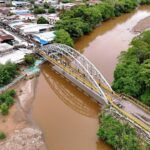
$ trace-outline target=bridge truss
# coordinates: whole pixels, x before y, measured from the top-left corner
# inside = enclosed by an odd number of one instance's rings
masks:
[[[108,101],[106,96],[102,89],[101,90],[100,84],[102,84],[106,87],[111,91],[112,91],[111,87],[104,77],[92,63],[84,56],[74,49],[66,45],[62,44],[52,44],[41,47],[43,48],[40,49],[48,56],[56,62],[58,66],[62,65],[66,68],[70,69],[75,75],[75,73],[77,74],[81,77],[85,79],[89,84],[86,85],[92,85],[89,87],[92,87],[94,91],[98,93],[100,97],[104,100],[107,105],[108,103]]]

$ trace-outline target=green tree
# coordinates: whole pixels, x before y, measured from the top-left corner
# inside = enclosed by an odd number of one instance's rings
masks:
[[[49,21],[45,19],[45,18],[41,16],[39,19],[38,17],[37,24],[49,24]]]
[[[42,14],[46,13],[46,10],[44,8],[40,7],[36,8],[35,8],[33,12],[35,13],[33,14]]]
[[[29,65],[34,65],[34,64],[36,60],[34,55],[32,54],[26,54],[24,58],[25,63]]]
[[[55,8],[51,6],[50,8],[49,6],[48,13],[55,13]]]
[[[9,108],[6,103],[3,103],[0,108],[1,108],[1,111],[2,115],[7,115],[9,112]]]
[[[14,104],[14,100],[13,97],[9,96],[8,96],[5,101],[6,105],[9,107],[13,105]]]
[[[47,9],[49,9],[49,5],[46,1],[44,4],[44,8]]]
[[[100,118],[101,124],[97,134],[99,137],[100,138],[106,141],[106,143],[111,144],[114,149],[127,150],[137,150],[138,148],[138,139],[135,130],[129,126],[125,124],[120,123],[120,122],[113,117],[109,115],[105,115],[103,114]]]
[[[7,91],[8,95],[14,97],[16,95],[16,91],[13,89]]]
[[[136,37],[132,40],[131,45],[127,52],[121,54],[119,61],[114,72],[114,81],[112,87],[113,89],[119,93],[124,93],[134,97],[138,99],[148,106],[150,106],[150,31],[146,31],[140,35]]]
[[[54,42],[59,43],[65,44],[70,46],[73,47],[73,41],[70,36],[69,33],[62,29],[59,30],[55,32],[56,37],[54,38]]]
[[[4,132],[0,131],[0,140],[2,140],[6,138],[6,136]]]
[[[71,1],[69,0],[62,0],[62,3],[69,3]]]
[[[61,20],[57,22],[55,27],[57,30],[62,29],[63,29],[68,32],[73,39],[76,39],[82,36],[83,35],[83,31],[85,27],[85,23],[81,21],[83,20],[80,18],[72,18],[74,19],[69,19]]]
[[[0,64],[0,87],[1,87],[8,84],[9,83],[16,77],[17,74],[18,76],[18,71],[17,70],[18,68],[16,64],[9,62],[8,63],[4,64],[6,65]]]

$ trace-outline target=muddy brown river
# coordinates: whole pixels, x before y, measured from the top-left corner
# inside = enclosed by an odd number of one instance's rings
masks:
[[[111,150],[111,147],[102,141],[98,140],[96,134],[98,127],[98,114],[101,110],[101,107],[91,98],[85,93],[61,76],[56,73],[52,70],[50,65],[48,63],[41,66],[41,73],[38,80],[35,96],[33,104],[32,115],[37,125],[42,129],[47,146],[49,150]],[[138,9],[130,14],[126,14],[108,21],[104,23],[88,35],[81,38],[76,42],[75,48],[79,50],[99,69],[108,81],[110,84],[113,79],[113,72],[120,52],[127,49],[131,40],[135,35],[131,32],[133,27],[142,19],[150,15],[150,6],[143,6]]]

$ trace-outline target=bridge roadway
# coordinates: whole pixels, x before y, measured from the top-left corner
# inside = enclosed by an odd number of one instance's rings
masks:
[[[148,106],[147,108],[146,108],[132,100],[132,99],[127,97],[123,95],[120,95],[114,92],[108,84],[103,79],[103,77],[99,78],[103,80],[100,80],[94,79],[97,83],[101,89],[101,92],[99,92],[99,88],[92,84],[91,80],[87,77],[87,75],[83,70],[83,68],[79,67],[79,64],[76,64],[75,60],[73,59],[77,59],[80,60],[81,54],[75,58],[70,58],[70,56],[68,54],[66,55],[59,51],[60,50],[64,49],[66,46],[62,46],[61,44],[51,44],[51,46],[39,48],[36,48],[36,52],[37,52],[55,66],[56,66],[62,69],[67,73],[72,76],[77,80],[81,82],[86,86],[93,90],[93,92],[100,93],[100,96],[105,102],[113,107],[117,110],[122,114],[125,115],[130,121],[135,123],[139,126],[143,128],[147,131],[150,132],[150,114]],[[106,101],[105,101],[105,97],[108,100]],[[104,96],[102,95],[103,93],[104,95]]]
[[[89,79],[82,70],[83,68],[78,68],[78,64],[76,67],[74,64],[74,60],[76,60],[76,57],[79,57],[79,60],[81,55],[74,57],[73,56],[70,60],[69,55],[65,55],[64,61],[62,56],[61,59],[56,59],[58,55],[62,55],[63,54],[59,51],[60,52],[54,51],[55,52],[51,56],[48,54],[50,49],[48,49],[45,51],[41,50],[41,48],[37,47],[36,50],[39,54],[45,58],[54,65],[58,66],[66,72],[77,79],[78,80],[91,89],[95,92],[99,94],[106,103],[112,106],[122,114],[127,117],[130,121],[134,123],[143,129],[147,132],[147,130],[150,134],[150,108],[143,105],[138,101],[133,99],[134,98],[130,98],[116,94],[111,88],[107,82],[101,74],[99,75],[98,73],[99,78],[95,80],[94,79],[94,84],[89,81]],[[17,31],[15,32],[8,24],[3,22],[4,21],[0,21],[0,26],[8,31],[12,33],[16,36],[28,42],[29,43],[33,43],[33,41],[30,37],[22,35]],[[87,66],[88,68],[84,68],[85,69],[89,69],[92,66]],[[94,77],[96,72],[94,70]],[[97,86],[92,86],[95,85],[99,85],[99,87]],[[79,61],[76,61],[80,63],[80,59]],[[93,71],[91,68],[91,72]],[[96,80],[97,84],[95,82]],[[84,61],[83,64],[84,66]]]

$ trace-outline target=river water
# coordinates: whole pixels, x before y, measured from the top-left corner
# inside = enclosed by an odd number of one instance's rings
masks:
[[[101,110],[101,107],[82,91],[64,78],[56,73],[52,70],[50,65],[48,63],[41,66],[41,73],[37,84],[35,96],[33,104],[32,114],[34,119],[37,124],[43,131],[45,140],[49,150],[111,150],[111,147],[106,144],[102,141],[98,140],[96,134],[98,127],[98,114]],[[114,19],[108,21],[104,23],[100,26],[96,28],[93,32],[88,35],[83,37],[76,42],[75,48],[79,50],[99,69],[108,81],[110,84],[113,79],[113,72],[120,52],[127,49],[131,40],[135,35],[131,32],[133,27],[142,19],[150,15],[150,6],[143,6],[138,9],[130,14],[126,14]]]

